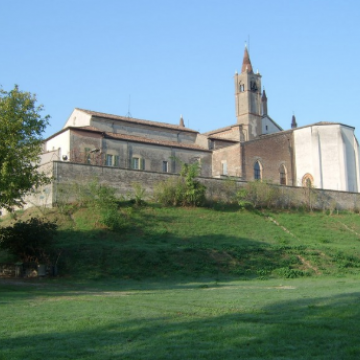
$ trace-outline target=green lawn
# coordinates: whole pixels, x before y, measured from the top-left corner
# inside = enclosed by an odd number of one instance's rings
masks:
[[[2,282],[0,286],[0,359],[12,360],[73,359],[300,359],[358,359],[360,355],[358,336],[360,329],[360,278],[348,276],[343,278],[324,277],[283,280],[222,281],[217,283],[211,280],[183,281],[117,281],[73,283],[69,286],[65,281],[12,283]]]
[[[360,359],[358,335],[360,328],[360,215],[349,213],[328,215],[322,212],[282,211],[239,211],[236,207],[224,206],[217,208],[164,208],[156,206],[138,207],[124,205],[118,210],[124,228],[111,232],[100,220],[102,215],[92,208],[76,208],[71,211],[39,210],[49,219],[57,219],[59,226],[56,248],[61,252],[59,264],[60,277],[55,279],[0,279],[0,360],[87,359],[290,359]],[[21,220],[34,215],[35,209],[16,214]],[[5,252],[0,254],[0,262],[10,261]],[[9,218],[0,220],[3,227],[9,224]]]

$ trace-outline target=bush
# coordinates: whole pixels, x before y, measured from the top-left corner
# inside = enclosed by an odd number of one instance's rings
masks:
[[[309,276],[309,273],[305,272],[301,270],[296,269],[292,269],[288,267],[284,267],[276,270],[276,271],[281,277],[286,278],[296,278],[305,276]]]
[[[155,200],[167,206],[200,206],[204,204],[206,187],[199,182],[196,178],[199,174],[200,166],[198,162],[190,164],[182,163],[181,177],[176,179],[170,178],[167,180],[158,184],[157,185],[154,190],[154,196]]]
[[[240,209],[250,208],[253,206],[252,202],[248,200],[248,192],[246,189],[242,188],[243,189],[238,190],[236,194],[236,198]]]
[[[48,221],[33,217],[25,222],[19,221],[12,226],[0,228],[0,248],[7,251],[11,254],[22,260],[25,263],[50,263],[50,259],[53,247],[53,243],[57,228],[57,226],[55,222]]]
[[[183,201],[183,205],[188,206],[200,206],[204,204],[205,200],[205,195],[206,187],[195,178],[199,176],[200,170],[200,165],[197,161],[193,163],[189,164],[184,163],[182,166],[181,175],[184,179],[186,188],[185,195]]]
[[[184,193],[185,195],[186,188],[185,184],[182,178],[170,178],[163,182],[158,183],[155,187],[154,192],[154,199],[163,205],[168,206],[177,206],[182,205],[183,201]]]
[[[106,226],[111,230],[116,232],[125,231],[130,225],[129,221],[128,220],[119,210],[113,209],[107,209],[109,210],[104,210],[101,215],[101,217],[99,221],[100,223]]]
[[[280,195],[278,187],[271,186],[268,182],[264,181],[254,181],[252,182],[248,182],[245,187],[239,190],[236,195],[237,201],[241,208],[249,207],[253,206],[255,208],[267,208],[271,206],[276,206],[278,200]]]
[[[133,182],[132,187],[134,191],[132,202],[139,206],[146,205],[145,196],[146,198],[146,190],[142,185],[141,183],[134,183]]]

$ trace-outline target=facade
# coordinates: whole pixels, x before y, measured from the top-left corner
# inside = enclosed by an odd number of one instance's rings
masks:
[[[359,192],[360,187],[359,164],[359,145],[354,134],[354,128],[340,123],[318,123],[298,128],[293,115],[290,129],[284,131],[268,114],[267,96],[261,85],[261,74],[254,73],[247,48],[245,48],[241,73],[234,75],[236,124],[231,125],[202,134],[185,127],[182,117],[177,125],[137,119],[80,109],[75,109],[66,122],[62,130],[44,141],[43,163],[53,160],[68,162],[158,173],[179,174],[182,163],[199,162],[202,177],[212,178],[233,177],[247,181],[267,179],[276,184],[295,186],[311,185],[316,188],[354,192]]]

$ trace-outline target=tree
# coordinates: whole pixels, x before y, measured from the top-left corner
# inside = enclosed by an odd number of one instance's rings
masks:
[[[53,249],[54,239],[57,229],[57,223],[37,218],[31,218],[25,222],[19,221],[12,226],[0,228],[0,249],[6,250],[11,254],[22,260],[25,263],[49,263],[51,254]]]
[[[34,187],[44,184],[49,183],[50,179],[37,171],[38,166],[39,155],[41,151],[41,136],[48,124],[49,116],[42,117],[40,113],[43,109],[42,105],[36,105],[36,96],[28,92],[21,92],[16,84],[14,89],[9,92],[0,89],[0,208],[5,208],[11,210],[13,206],[21,206],[25,203],[23,199],[26,194]]]
[[[182,168],[180,174],[184,179],[185,181],[186,188],[184,200],[184,205],[189,206],[201,206],[205,201],[205,195],[206,187],[197,180],[196,179],[200,173],[200,163],[196,161],[190,164],[182,163]]]

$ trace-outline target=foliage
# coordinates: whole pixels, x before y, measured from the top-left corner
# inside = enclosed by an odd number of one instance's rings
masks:
[[[247,190],[244,188],[242,188],[238,190],[236,194],[237,201],[240,208],[241,209],[249,208],[253,206],[252,202],[248,200],[247,201],[248,194]]]
[[[246,184],[244,188],[238,190],[236,195],[238,204],[241,208],[254,206],[252,207],[256,208],[267,208],[275,205],[279,197],[279,190],[275,187],[265,181],[253,181]]]
[[[50,179],[43,174],[37,173],[38,165],[38,158],[41,151],[41,136],[48,124],[49,116],[41,117],[40,113],[44,107],[36,105],[36,96],[28,92],[22,92],[16,85],[14,89],[9,92],[0,89],[0,206],[10,210],[14,206],[20,206],[24,204],[23,198],[34,187],[50,182]]]
[[[17,257],[26,263],[33,262],[37,263],[44,262],[48,262],[57,228],[57,223],[46,220],[33,217],[24,222],[20,221],[17,222],[12,226],[0,228],[0,248],[7,251],[11,254]]]
[[[130,225],[128,220],[126,216],[120,211],[117,209],[111,209],[112,208],[105,210],[105,209],[102,211],[101,216],[99,222],[104,225],[108,227],[111,231],[117,232],[124,231]]]
[[[171,177],[166,180],[157,184],[154,189],[154,196],[155,200],[165,206],[180,206],[183,202],[183,197],[186,190],[185,184],[182,178]]]
[[[146,190],[142,185],[141,183],[136,182],[132,184],[132,187],[134,191],[134,196],[133,201],[136,205],[141,206],[146,204],[145,199],[146,194]]]
[[[298,269],[292,269],[288,267],[282,267],[284,268],[280,268],[276,271],[281,277],[286,278],[295,278],[305,276],[309,276],[309,273]]]
[[[237,179],[232,177],[228,177],[224,180],[223,193],[225,195],[225,199],[226,199],[228,203],[233,203],[235,198],[236,200],[237,192],[240,190]]]
[[[184,179],[186,188],[185,195],[183,201],[183,205],[188,206],[202,206],[205,200],[205,195],[206,187],[197,180],[195,179],[199,176],[200,170],[200,163],[196,161],[190,164],[182,163],[182,168],[180,174]]]
[[[296,198],[292,191],[286,186],[281,186],[277,188],[277,193],[276,206],[281,209],[290,209],[295,206],[296,200]]]
[[[99,210],[104,209],[113,209],[117,208],[117,203],[118,201],[115,195],[116,190],[115,189],[104,184],[100,183],[98,178],[96,178],[90,182],[87,191],[85,189],[85,194],[86,192],[88,197],[86,202],[91,206],[93,206]]]
[[[200,171],[200,165],[197,161],[190,164],[184,163],[177,159],[176,160],[181,162],[181,166],[180,178],[174,179],[171,178],[158,184],[155,188],[154,192],[154,196],[157,201],[166,206],[200,206],[204,204],[206,187],[196,179],[199,175]]]

